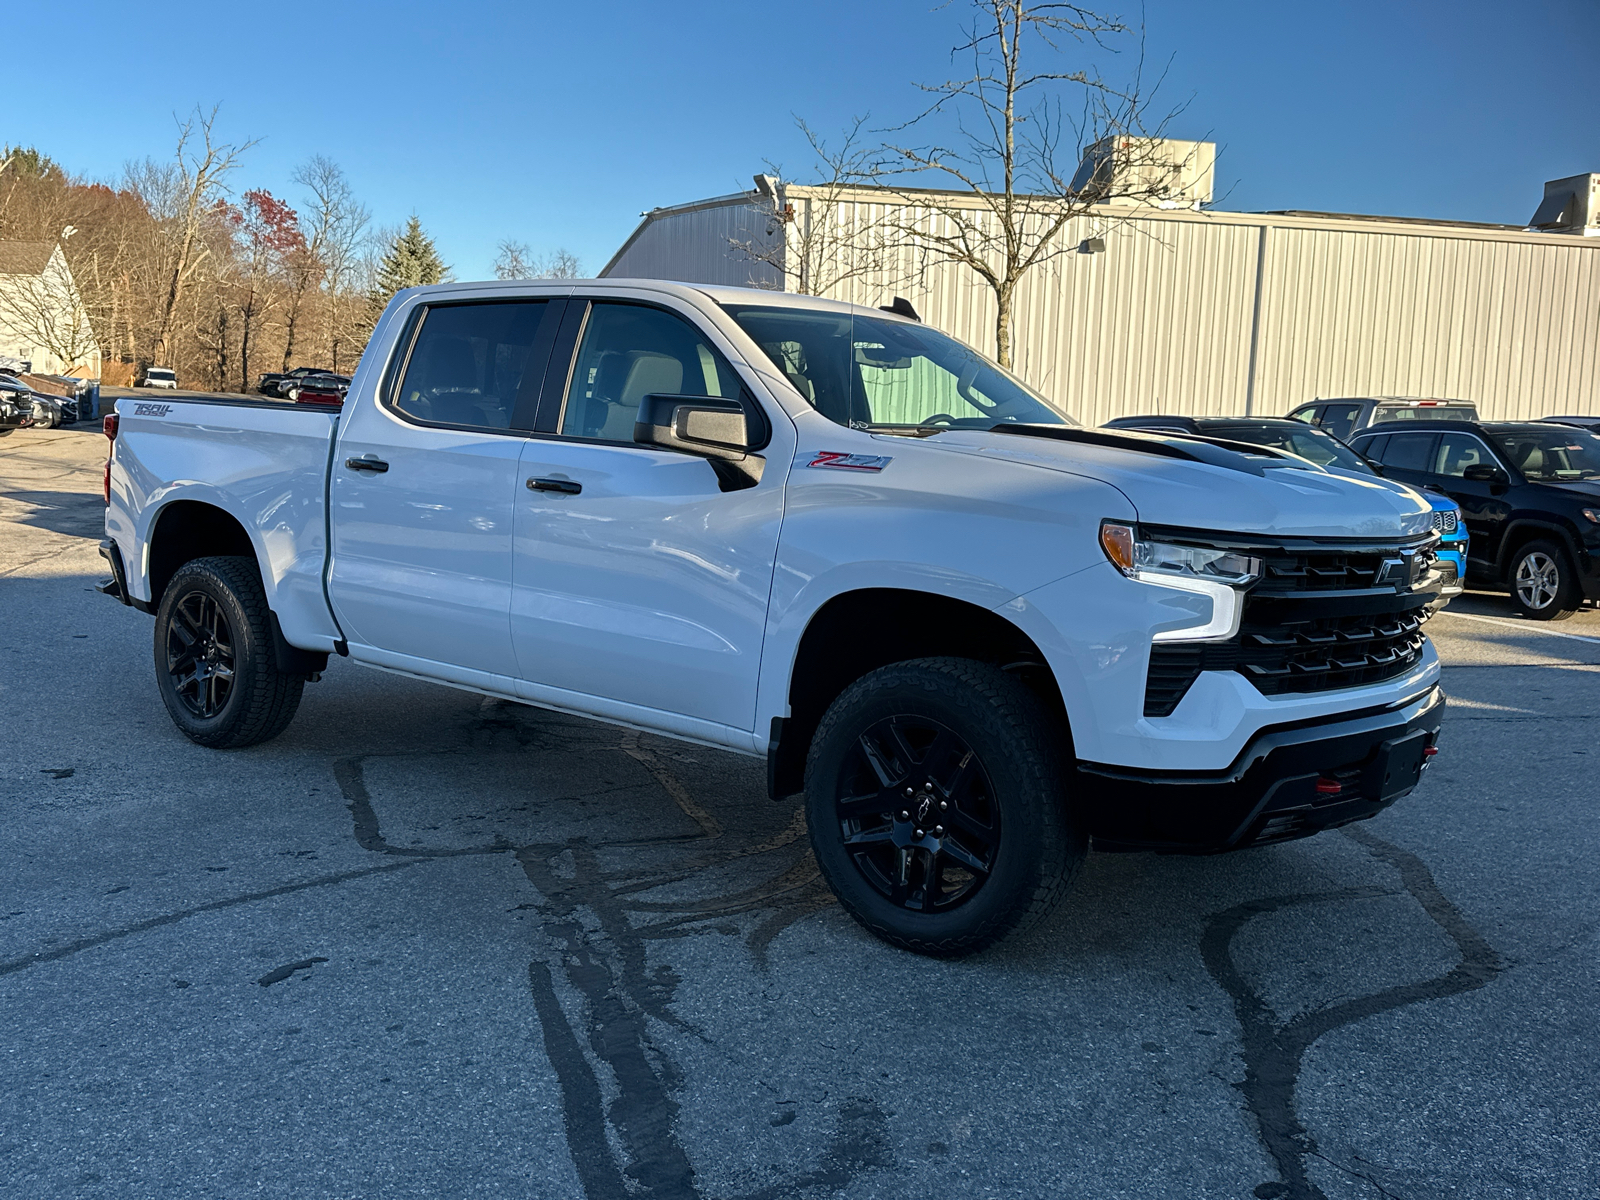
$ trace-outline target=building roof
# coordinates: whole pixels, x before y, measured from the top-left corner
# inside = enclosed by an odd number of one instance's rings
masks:
[[[44,271],[57,244],[50,241],[0,241],[0,274],[40,275]]]

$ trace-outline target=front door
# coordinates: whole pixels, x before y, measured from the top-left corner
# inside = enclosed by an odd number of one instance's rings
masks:
[[[1433,472],[1426,484],[1450,497],[1460,506],[1470,537],[1468,552],[1470,561],[1486,570],[1493,568],[1511,511],[1507,485],[1463,478],[1466,468],[1485,464],[1506,469],[1485,442],[1475,434],[1462,431],[1441,432],[1433,457]]]
[[[784,476],[793,452],[788,421],[778,421],[763,477],[755,487],[724,492],[712,467],[703,459],[633,444],[632,431],[640,400],[648,393],[737,397],[745,385],[710,338],[682,314],[649,304],[597,300],[587,311],[568,387],[546,395],[548,433],[528,440],[519,470],[511,627],[517,662],[532,699],[592,708],[581,696],[683,716],[739,730],[753,729],[761,650],[781,517]]]
[[[519,464],[553,337],[560,301],[523,300],[515,302],[433,304],[414,315],[398,353],[402,355],[376,404],[361,397],[352,407],[337,447],[330,488],[332,538],[329,595],[353,655],[392,666],[436,664],[506,677],[515,676],[510,628],[514,512],[520,486]]]

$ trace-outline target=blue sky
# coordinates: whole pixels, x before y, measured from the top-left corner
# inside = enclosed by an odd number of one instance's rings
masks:
[[[382,225],[417,214],[461,279],[487,276],[498,240],[513,237],[540,251],[567,246],[594,272],[632,230],[642,209],[743,189],[769,157],[804,182],[806,155],[793,114],[830,133],[859,113],[891,125],[917,110],[915,83],[944,77],[965,0],[814,0],[775,4],[710,2],[456,3],[281,3],[275,6],[87,1],[10,7],[7,44],[32,48],[0,102],[0,142],[37,145],[77,174],[111,178],[125,160],[170,154],[174,113],[220,102],[224,135],[262,138],[233,182],[298,200],[288,176],[312,152],[338,160]],[[1600,59],[1600,0],[1392,0],[1388,3],[1151,1],[1103,8],[1145,23],[1151,62],[1170,65],[1161,98],[1187,107],[1169,132],[1219,142],[1218,206],[1238,210],[1302,208],[1519,223],[1530,217],[1545,179],[1600,169],[1594,80]],[[1068,65],[1091,63],[1115,78],[1127,56],[1069,51]],[[64,48],[59,70],[38,76],[52,47]]]

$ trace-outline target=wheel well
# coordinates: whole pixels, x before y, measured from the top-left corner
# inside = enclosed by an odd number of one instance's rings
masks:
[[[963,657],[988,662],[1018,674],[1066,730],[1066,713],[1059,689],[1042,652],[1023,631],[988,608],[943,596],[903,589],[863,589],[835,597],[814,614],[797,648],[789,689],[790,716],[775,723],[769,757],[769,789],[775,798],[802,790],[805,759],[815,730],[829,705],[850,683],[883,666],[912,659],[937,656]]]
[[[158,516],[149,540],[151,609],[158,607],[167,584],[182,565],[197,558],[217,556],[241,556],[256,560],[255,550],[244,527],[228,512],[212,505],[196,501],[175,501],[164,508]]]
[[[1525,521],[1514,525],[1507,532],[1502,542],[1499,566],[1499,576],[1508,582],[1512,565],[1518,552],[1529,543],[1535,541],[1550,541],[1565,550],[1571,562],[1574,548],[1570,537],[1558,527]]]

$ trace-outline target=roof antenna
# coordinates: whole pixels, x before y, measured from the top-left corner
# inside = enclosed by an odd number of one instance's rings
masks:
[[[920,323],[921,319],[911,304],[903,297],[895,296],[891,305],[879,306],[880,310],[904,317]]]

